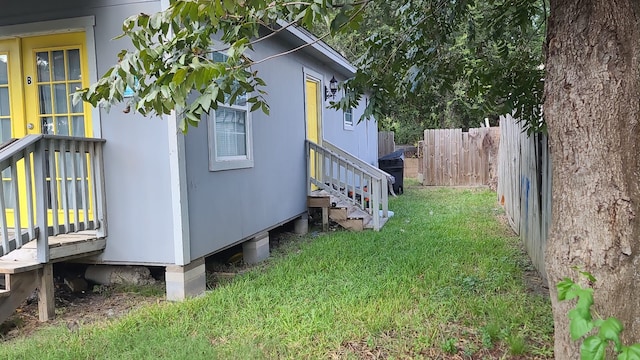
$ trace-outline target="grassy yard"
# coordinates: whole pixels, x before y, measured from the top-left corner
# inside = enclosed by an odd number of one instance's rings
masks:
[[[124,318],[82,328],[72,333],[65,327],[49,328],[27,338],[0,344],[0,359],[324,359],[431,358],[452,359],[551,358],[553,321],[547,297],[528,290],[524,280],[524,273],[530,266],[519,246],[519,241],[497,217],[503,212],[496,204],[495,194],[485,190],[427,189],[408,185],[405,195],[392,199],[390,207],[396,214],[379,233],[368,231],[359,233],[340,231],[302,237],[281,248],[268,262],[199,298],[177,304],[164,304],[143,308]]]

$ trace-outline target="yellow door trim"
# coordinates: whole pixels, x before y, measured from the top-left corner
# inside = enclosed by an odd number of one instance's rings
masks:
[[[5,40],[0,40],[0,55],[6,55],[8,59],[8,75],[10,106],[10,112],[12,137],[19,138],[26,135],[26,129],[18,119],[24,119],[24,90],[22,84],[21,44],[20,39],[9,39]]]
[[[38,87],[38,79],[36,59],[36,53],[40,52],[79,49],[80,55],[80,72],[83,76],[79,79],[80,87],[89,87],[88,62],[86,47],[86,35],[82,32],[71,33],[58,34],[30,37],[22,39],[22,57],[24,69],[25,96],[24,99],[25,104],[39,104]],[[28,134],[37,134],[42,133],[42,126],[39,105],[34,106],[26,106],[25,117],[26,121],[25,125]],[[93,135],[91,118],[92,110],[88,104],[84,104],[82,113],[84,120],[84,136],[89,137]],[[52,79],[49,83],[53,84],[74,83],[79,82],[70,80],[64,81],[55,81]]]

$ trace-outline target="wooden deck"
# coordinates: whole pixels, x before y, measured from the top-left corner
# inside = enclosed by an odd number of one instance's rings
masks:
[[[96,231],[88,230],[78,232],[48,237],[50,253],[50,263],[54,263],[72,259],[94,255],[100,253],[106,247],[106,239],[96,237]],[[37,261],[36,241],[30,241],[21,248],[13,251],[4,256],[0,257],[0,273],[12,274],[34,270],[42,267],[44,265]]]

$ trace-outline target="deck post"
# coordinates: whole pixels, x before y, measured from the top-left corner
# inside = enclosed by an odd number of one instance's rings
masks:
[[[167,300],[172,301],[182,301],[189,297],[193,297],[198,296],[204,293],[206,289],[206,273],[204,257],[201,257],[184,266],[174,265],[167,266],[165,274],[166,286],[166,292]]]
[[[53,269],[53,263],[47,263],[39,271],[38,299],[39,321],[44,322],[53,319],[55,316],[55,297],[54,292]]]
[[[48,188],[46,178],[46,160],[45,156],[46,142],[42,140],[37,142],[34,154],[34,167],[35,193],[39,195],[36,198],[36,226],[39,230],[36,242],[37,246],[37,260],[41,263],[47,263],[49,259],[48,232],[48,211],[47,200]]]

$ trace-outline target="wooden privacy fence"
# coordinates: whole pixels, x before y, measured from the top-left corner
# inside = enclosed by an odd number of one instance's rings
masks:
[[[497,153],[500,136],[499,128],[473,128],[464,133],[461,129],[432,129],[424,131],[424,139],[419,145],[422,158],[419,164],[418,179],[424,185],[449,186],[463,186],[490,185],[494,182]]]
[[[551,216],[551,166],[546,135],[537,134],[527,135],[522,126],[510,116],[505,116],[500,119],[501,140],[499,152],[498,177],[498,200],[503,205],[511,227],[518,233],[524,244],[527,252],[539,273],[546,279],[546,274],[544,264],[544,255]]]
[[[378,158],[393,152],[395,151],[395,146],[394,131],[380,131],[378,134]]]

